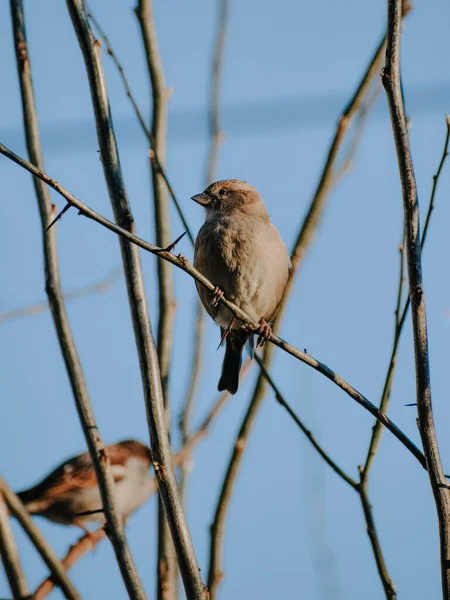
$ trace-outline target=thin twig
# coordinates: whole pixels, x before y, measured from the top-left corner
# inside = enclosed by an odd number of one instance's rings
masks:
[[[367,532],[370,540],[379,575],[384,589],[387,600],[395,600],[397,596],[395,585],[389,574],[384,558],[374,520],[368,492],[368,480],[365,476],[362,469],[360,467],[360,482],[358,490],[363,510],[367,528]]]
[[[228,26],[229,0],[221,0],[220,3],[216,37],[211,72],[209,119],[210,143],[206,164],[205,177],[205,187],[214,182],[218,161],[219,151],[223,136],[220,125],[220,89],[223,67],[223,56]],[[193,358],[189,385],[180,422],[180,431],[182,440],[186,440],[189,430],[189,421],[192,410],[201,369],[204,329],[204,310],[199,299],[197,299],[195,328]],[[183,500],[186,493],[188,474],[187,466],[182,466],[179,483],[181,496]]]
[[[66,303],[76,300],[94,295],[98,293],[103,293],[108,291],[112,288],[113,284],[122,277],[122,268],[115,268],[105,277],[93,284],[87,284],[73,289],[63,293],[63,298]],[[35,316],[43,313],[50,308],[48,300],[5,311],[6,312],[0,313],[0,325],[6,322],[28,316]]]
[[[210,145],[205,176],[207,186],[215,180],[215,172],[217,168],[219,150],[223,135],[220,124],[220,116],[219,105],[223,66],[223,58],[229,19],[229,0],[220,0],[219,14],[217,28],[211,74],[209,115]]]
[[[400,55],[402,0],[388,0],[386,63],[382,75],[382,79],[387,95],[399,167],[402,190],[405,221],[405,241],[413,330],[416,379],[416,391],[418,415],[418,424],[428,468],[430,483],[435,500],[439,527],[443,599],[450,599],[450,497],[441,462],[436,434],[432,409],[425,299],[421,268],[421,252],[418,197],[401,90]]]
[[[55,582],[61,589],[67,598],[74,600],[80,600],[80,596],[68,576],[63,566],[47,541],[33,521],[30,515],[19,499],[9,487],[3,478],[0,477],[0,489],[11,514],[17,519],[27,535],[49,569]]]
[[[84,535],[70,547],[66,555],[61,561],[66,571],[70,570],[85,554],[95,549],[95,548],[100,541],[106,537],[106,533],[103,527]],[[47,597],[54,587],[54,582],[52,577],[48,577],[37,587],[32,597],[35,600],[42,600]]]
[[[367,94],[372,81],[379,71],[385,45],[385,37],[383,37],[353,95],[339,119],[333,140],[330,145],[323,169],[314,195],[299,231],[292,254],[292,270],[281,303],[279,313],[274,326],[275,332],[280,322],[299,267],[313,240],[326,205],[326,201],[336,179],[334,171],[336,161],[345,133]],[[258,377],[249,407],[239,430],[220,493],[211,530],[211,536],[208,584],[211,596],[211,600],[215,600],[218,586],[222,578],[222,552],[225,518],[242,457],[244,448],[265,393],[265,379],[261,373]],[[263,359],[264,366],[268,371],[274,349],[268,344],[264,350]]]
[[[79,209],[83,215],[93,220],[137,246],[173,264],[188,274],[211,292],[215,289],[214,285],[188,262],[182,255],[176,256],[143,240],[129,231],[110,221],[87,206],[44,173],[0,144],[0,153],[6,156],[48,184],[65,197],[68,202]],[[423,454],[413,443],[388,417],[347,382],[326,365],[272,333],[269,338],[270,342],[297,359],[313,368],[325,376],[359,404],[384,424],[389,431],[411,452],[424,468],[426,468]],[[223,296],[221,296],[219,301],[247,326],[254,330],[259,329],[260,324],[253,320],[242,310]],[[265,352],[267,353],[272,346],[266,345]],[[312,238],[308,235],[308,239]]]
[[[135,10],[141,30],[150,82],[152,101],[151,131],[153,140],[152,151],[150,158],[153,192],[156,244],[164,249],[169,246],[172,240],[171,236],[169,207],[167,199],[167,189],[159,167],[164,168],[166,157],[167,119],[167,103],[170,91],[166,88],[162,62],[159,51],[156,31],[153,18],[153,0],[139,0]],[[164,403],[166,428],[170,435],[171,424],[169,394],[169,379],[173,340],[173,332],[176,306],[173,289],[173,272],[169,264],[159,260],[157,264],[159,298],[158,303],[159,310],[157,334],[157,346],[162,390]],[[165,514],[162,498],[158,499],[158,548],[157,571],[157,600],[175,600],[177,596],[177,581],[178,575],[176,555]],[[158,166],[154,159],[158,156]]]
[[[9,519],[9,511],[6,504],[0,489],[0,554],[3,564],[5,572],[14,600],[21,600],[29,597],[28,584],[21,565],[20,558],[16,543],[14,537]]]
[[[189,435],[190,420],[194,404],[195,397],[198,386],[201,371],[204,329],[204,310],[199,300],[196,300],[196,312],[193,350],[188,389],[179,424],[182,443],[184,445]],[[187,484],[189,473],[189,466],[185,464],[180,468],[179,483],[180,494],[184,505],[186,496]]]
[[[137,245],[126,243],[134,238],[135,226],[123,179],[110,111],[106,85],[100,57],[100,44],[94,37],[90,28],[83,0],[67,0],[70,14],[82,50],[89,81],[96,120],[101,159],[117,226],[110,222],[109,227],[123,232],[120,241],[125,276],[140,366],[149,430],[153,464],[157,477],[159,494],[162,498],[176,548],[180,570],[187,596],[194,599],[204,599],[204,589],[188,527],[181,503],[174,473],[168,435],[165,426],[164,405],[158,359],[151,328],[139,252]],[[157,249],[157,256],[165,256],[171,253]]]
[[[326,452],[317,441],[311,431],[306,427],[298,416],[293,410],[281,393],[271,376],[265,368],[262,360],[259,356],[255,354],[255,359],[259,366],[263,374],[273,391],[277,401],[288,413],[300,429],[305,435],[319,454],[332,469],[339,476],[349,485],[356,490],[358,489],[358,483],[354,480],[341,468],[335,462]]]
[[[90,400],[84,375],[73,337],[66,311],[60,282],[56,241],[56,229],[43,234],[43,247],[45,270],[46,290],[58,339],[70,381],[80,421],[97,477],[107,524],[107,530],[116,554],[125,583],[130,591],[139,589],[138,579],[123,531],[122,523],[115,505],[113,476],[97,425]],[[17,65],[21,92],[24,124],[28,152],[31,162],[38,167],[43,168],[43,160],[33,88],[30,59],[28,54],[22,0],[10,0]],[[42,231],[46,231],[53,213],[53,209],[48,188],[35,178],[33,180],[39,207]],[[137,598],[145,598],[144,594],[136,594]]]
[[[135,99],[123,67],[118,58],[118,57],[111,44],[109,38],[89,8],[88,16],[98,31],[105,43],[107,52],[111,57],[118,70],[121,79],[125,89],[126,94],[130,101],[136,114],[137,118],[142,130],[148,141],[151,149],[150,155],[156,166],[159,170],[164,180],[177,212],[190,240],[194,245],[194,238],[182,209],[159,158],[158,154],[155,149],[155,143],[152,133],[148,128],[141,111]]]

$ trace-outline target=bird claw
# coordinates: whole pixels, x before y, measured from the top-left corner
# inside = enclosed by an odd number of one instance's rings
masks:
[[[272,333],[272,329],[270,325],[266,322],[264,318],[263,317],[260,321],[260,326],[258,330],[257,329],[258,336],[256,346],[261,348],[270,337]]]
[[[211,306],[216,307],[218,306],[220,300],[224,295],[224,293],[217,285],[211,294],[212,298],[211,299]]]

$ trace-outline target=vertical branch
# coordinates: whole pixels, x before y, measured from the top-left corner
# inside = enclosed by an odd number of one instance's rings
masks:
[[[280,322],[293,286],[295,276],[312,242],[326,205],[326,201],[336,179],[335,170],[335,163],[346,132],[368,92],[372,81],[379,70],[386,41],[383,37],[353,95],[339,119],[333,140],[330,145],[327,156],[317,188],[301,225],[292,253],[292,269],[280,306],[278,315],[274,325],[274,331],[277,331]],[[232,492],[248,437],[251,431],[266,390],[266,379],[261,371],[258,377],[247,412],[240,427],[224,479],[211,528],[211,535],[208,580],[208,586],[212,600],[216,598],[218,586],[223,576],[222,569],[222,554],[225,520]],[[265,345],[262,365],[268,370],[273,356],[272,345]]]
[[[223,67],[223,59],[229,16],[229,0],[220,0],[218,23],[211,72],[209,119],[210,145],[206,163],[205,176],[205,188],[214,181],[217,167],[220,145],[222,141],[222,133],[220,125],[220,89]],[[194,349],[189,387],[180,422],[180,432],[184,444],[187,438],[189,429],[189,421],[193,406],[198,380],[200,374],[203,343],[204,325],[204,311],[199,300],[197,300],[194,345]],[[181,467],[180,480],[180,490],[183,499],[186,489],[189,465],[185,464]]]
[[[42,181],[33,178],[39,209],[43,234],[43,245],[46,291],[60,347],[65,363],[81,424],[96,473],[107,523],[107,530],[126,586],[130,594],[137,598],[145,598],[133,562],[124,533],[122,522],[115,505],[114,494],[114,482],[108,458],[98,430],[80,360],[76,348],[65,307],[60,281],[56,241],[56,227],[46,234],[45,231],[50,222],[54,212],[48,188]],[[17,66],[21,92],[23,115],[28,154],[31,162],[39,168],[44,168],[33,88],[30,59],[28,53],[22,0],[10,0]]]
[[[166,185],[160,170],[165,166],[166,147],[168,90],[165,85],[162,62],[160,57],[156,31],[153,19],[153,9],[152,0],[139,0],[135,11],[140,25],[145,51],[153,101],[151,129],[153,144],[150,150],[155,220],[156,244],[163,248],[168,247],[171,242],[169,212]],[[174,319],[175,302],[173,294],[173,274],[170,265],[159,260],[157,265],[159,298],[159,316],[157,338],[157,345],[167,430],[170,434],[169,378]],[[157,574],[157,592],[159,600],[171,600],[177,597],[177,573],[176,554],[164,512],[162,500],[158,498],[158,551]]]
[[[388,0],[386,63],[381,77],[387,94],[401,181],[405,223],[405,242],[408,270],[414,344],[418,422],[432,490],[436,506],[439,528],[443,598],[450,599],[450,497],[441,462],[437,440],[432,409],[425,299],[424,287],[422,279],[419,209],[416,184],[401,90],[400,63],[400,48],[402,5],[401,0]]]
[[[153,463],[158,484],[158,490],[162,499],[177,553],[180,570],[188,598],[199,599],[204,598],[204,589],[189,531],[181,503],[174,473],[164,411],[164,402],[157,354],[152,333],[138,247],[121,238],[120,244],[131,314],[139,359],[149,430]],[[102,164],[116,223],[134,235],[135,226],[123,179],[110,110],[108,97],[100,55],[100,44],[94,37],[90,28],[83,0],[67,0],[69,11],[84,59],[90,86],[97,128],[97,133]]]
[[[0,489],[0,554],[8,581],[14,600],[19,600],[24,599],[29,596],[28,586],[21,564],[17,547],[9,520],[9,512],[5,503],[2,493]]]
[[[212,66],[210,90],[209,124],[210,138],[210,145],[205,176],[206,186],[214,181],[218,159],[218,155],[223,134],[220,124],[220,116],[219,109],[221,80],[222,82],[223,58],[229,19],[229,0],[220,0],[219,14],[214,52]]]
[[[53,580],[62,590],[66,598],[73,600],[80,600],[80,597],[74,586],[70,580],[63,566],[47,541],[33,521],[30,515],[17,496],[11,490],[4,480],[0,476],[0,490],[9,510],[16,518],[51,572]]]

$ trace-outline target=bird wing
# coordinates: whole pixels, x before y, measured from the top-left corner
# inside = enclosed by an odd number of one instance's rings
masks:
[[[60,465],[55,469],[41,482],[32,488],[19,494],[21,498],[25,503],[38,500],[63,500],[65,497],[73,494],[74,490],[90,488],[98,486],[97,480],[89,453],[83,453],[71,459]],[[118,443],[107,447],[107,453],[110,461],[114,482],[117,483],[125,477],[126,473],[126,464],[130,454],[127,448],[122,448]]]

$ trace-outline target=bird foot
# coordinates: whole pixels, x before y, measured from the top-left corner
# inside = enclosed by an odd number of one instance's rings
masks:
[[[272,329],[270,325],[268,324],[264,318],[263,317],[260,321],[260,325],[259,329],[257,329],[258,336],[256,346],[261,348],[270,337],[272,333]]]
[[[224,295],[224,293],[217,285],[211,294],[211,306],[216,307],[218,306],[220,300]]]

